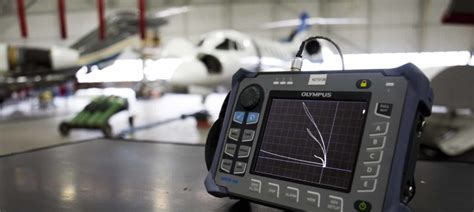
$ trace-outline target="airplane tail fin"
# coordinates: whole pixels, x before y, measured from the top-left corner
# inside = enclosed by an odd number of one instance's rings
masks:
[[[299,20],[299,24],[292,32],[286,41],[292,43],[292,45],[298,46],[308,37],[307,32],[310,26],[310,24],[308,24],[309,14],[305,11],[301,13]],[[314,41],[308,42],[305,46],[305,48],[303,54],[307,56],[304,56],[309,59],[311,61],[316,63],[320,63],[323,62],[322,52],[322,48],[321,44],[317,41],[313,40]]]
[[[308,25],[307,21],[309,18],[309,14],[305,11],[300,14],[299,22],[300,21],[299,25],[294,29],[291,32],[289,36],[285,39],[287,43],[288,42],[300,42],[304,40],[306,36],[306,31],[309,29],[310,25]]]

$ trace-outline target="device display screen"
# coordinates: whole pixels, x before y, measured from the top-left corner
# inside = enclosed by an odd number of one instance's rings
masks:
[[[348,101],[330,100],[272,98],[270,104],[265,126],[253,168],[254,173],[266,176],[293,181],[346,192],[350,191],[353,176],[367,111],[368,104],[367,100]]]

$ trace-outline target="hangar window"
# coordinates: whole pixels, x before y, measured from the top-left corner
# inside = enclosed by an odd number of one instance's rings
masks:
[[[216,49],[221,50],[237,50],[239,49],[237,44],[238,43],[234,41],[227,38],[225,40],[216,46]]]

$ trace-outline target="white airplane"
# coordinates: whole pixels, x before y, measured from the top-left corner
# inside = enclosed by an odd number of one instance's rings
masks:
[[[287,40],[281,42],[257,38],[251,36],[234,30],[219,30],[204,34],[196,46],[195,46],[184,40],[173,40],[163,47],[162,57],[170,59],[180,57],[181,61],[169,75],[169,82],[173,88],[180,90],[191,87],[214,88],[221,85],[228,86],[234,73],[240,68],[244,68],[251,71],[282,70],[289,70],[290,64],[299,46],[305,37],[305,31],[309,28],[305,20],[309,17],[304,13],[301,17],[300,24],[297,28]],[[334,53],[328,47],[316,41],[308,43],[305,49],[305,58],[309,58],[311,62],[321,64]],[[157,73],[161,70],[155,70]]]
[[[288,70],[291,62],[300,44],[306,37],[305,33],[310,25],[319,24],[311,20],[304,11],[300,18],[299,24],[289,37],[284,41],[279,42],[266,39],[256,38],[234,30],[219,30],[205,34],[196,45],[184,39],[174,39],[166,43],[163,48],[155,52],[160,52],[145,60],[133,57],[134,53],[130,52],[129,56],[120,58],[113,64],[103,69],[90,72],[85,69],[79,70],[77,76],[79,82],[92,82],[141,81],[145,78],[145,82],[163,80],[172,87],[171,91],[182,91],[194,93],[207,94],[221,86],[228,87],[235,72],[241,67],[252,71],[279,70]],[[328,47],[317,42],[310,42],[306,47],[305,56],[317,65],[331,60],[333,54]],[[324,24],[343,24],[334,22]],[[159,90],[169,91],[165,87]]]

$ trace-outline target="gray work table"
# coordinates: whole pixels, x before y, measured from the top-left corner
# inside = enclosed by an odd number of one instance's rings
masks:
[[[208,195],[204,188],[203,181],[207,173],[204,161],[204,146],[108,140],[99,139],[19,154],[0,157],[0,211],[151,211],[275,211],[275,209],[255,204],[248,204],[225,198],[220,199]],[[417,195],[410,205],[413,211],[465,211],[472,212],[474,208],[474,164],[419,161],[417,165]]]

